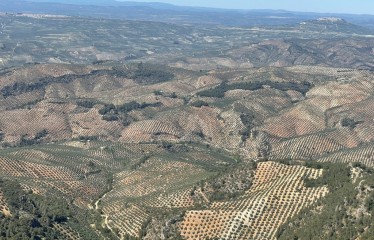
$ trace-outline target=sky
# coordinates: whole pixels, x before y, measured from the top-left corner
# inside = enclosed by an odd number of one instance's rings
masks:
[[[343,13],[366,14],[374,14],[374,0],[132,0],[130,1],[143,2],[161,2],[170,3],[175,5],[186,6],[215,7],[218,8],[241,9],[278,9],[294,11],[312,12],[333,13]]]

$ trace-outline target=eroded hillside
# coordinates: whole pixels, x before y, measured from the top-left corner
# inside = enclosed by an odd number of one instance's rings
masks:
[[[2,14],[1,19],[0,40],[0,136],[0,239],[270,239],[301,239],[305,236],[321,239],[370,239],[373,232],[373,204],[374,104],[373,46],[371,31],[339,19],[327,18],[302,22],[296,25],[265,27],[239,27],[178,25],[163,23],[79,18],[28,14]]]
[[[372,138],[370,134],[373,119],[371,105],[374,77],[371,71],[343,68],[297,66],[289,67],[270,67],[230,70],[195,71],[172,67],[140,63],[125,64],[105,63],[92,65],[40,64],[6,70],[1,74],[0,99],[2,105],[0,123],[2,136],[1,175],[20,184],[20,188],[31,192],[30,201],[34,201],[32,195],[42,196],[57,195],[69,200],[69,207],[83,216],[88,214],[90,218],[76,216],[79,226],[96,226],[89,228],[75,229],[71,221],[57,221],[53,219],[48,231],[73,236],[95,234],[109,238],[140,237],[146,239],[157,239],[161,231],[164,236],[191,239],[220,238],[226,239],[273,238],[280,234],[279,228],[305,210],[323,202],[324,197],[329,196],[329,182],[316,188],[306,186],[303,179],[319,179],[326,170],[315,170],[302,166],[310,161],[340,163],[359,162],[373,168],[371,158]],[[17,207],[9,207],[6,199],[3,204],[3,214],[18,214]],[[252,163],[260,160],[269,162]]]

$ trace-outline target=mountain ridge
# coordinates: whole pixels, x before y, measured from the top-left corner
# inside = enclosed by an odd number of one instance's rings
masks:
[[[275,25],[294,24],[306,20],[329,16],[343,18],[350,22],[367,27],[374,28],[374,16],[370,15],[341,14],[327,13],[313,13],[295,12],[283,10],[244,10],[192,7],[187,7],[161,3],[123,2],[114,1],[106,2],[100,0],[94,1],[85,1],[79,4],[70,0],[56,0],[52,1],[42,0],[18,0],[14,1],[8,0],[4,0],[0,2],[0,11],[16,13],[21,12],[49,14],[56,14],[76,16],[83,16],[101,18],[110,18],[136,20],[157,21],[182,24],[190,23],[195,24],[210,24],[232,26],[244,26]],[[78,11],[77,6],[80,6]]]

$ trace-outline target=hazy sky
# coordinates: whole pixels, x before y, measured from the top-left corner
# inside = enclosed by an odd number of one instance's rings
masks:
[[[216,7],[221,8],[248,9],[280,9],[298,11],[323,12],[326,13],[346,13],[369,14],[374,14],[374,0],[133,0],[131,1],[144,2],[162,2],[174,4],[176,5],[191,6]]]

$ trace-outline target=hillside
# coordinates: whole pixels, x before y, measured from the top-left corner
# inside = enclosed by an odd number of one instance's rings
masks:
[[[244,27],[229,27],[218,25],[205,25],[168,23],[91,18],[44,14],[18,13],[20,14],[0,14],[0,19],[2,23],[0,27],[0,66],[4,68],[37,63],[67,63],[84,64],[114,61],[125,63],[134,61],[153,62],[195,70],[204,70],[222,68],[243,68],[277,66],[310,65],[368,69],[373,68],[373,55],[368,53],[372,52],[372,31],[345,21],[337,23],[331,23],[324,21],[301,21],[293,25]]]
[[[278,26],[238,27],[177,24],[21,13],[1,15],[0,46],[0,214],[0,239],[278,239],[371,239],[373,235],[374,127],[373,93],[374,89],[374,47],[370,31],[338,18],[304,19],[296,24]]]
[[[95,65],[38,64],[13,69],[1,75],[2,111],[0,122],[2,139],[1,176],[21,184],[22,189],[31,189],[33,194],[45,196],[56,194],[70,200],[70,208],[85,212],[96,211],[102,215],[103,226],[84,233],[74,229],[69,221],[62,223],[53,223],[55,234],[63,234],[67,227],[72,234],[104,234],[110,232],[118,236],[141,236],[151,239],[167,224],[170,236],[179,235],[187,239],[222,238],[274,238],[285,223],[307,209],[324,202],[324,196],[330,196],[326,186],[315,189],[304,187],[304,183],[295,180],[307,175],[317,179],[323,175],[322,169],[317,172],[301,166],[309,162],[360,163],[372,168],[371,154],[372,138],[370,134],[372,123],[371,99],[374,78],[370,71],[316,66],[270,67],[202,72],[148,64],[115,65],[107,63]],[[282,190],[274,189],[273,198],[286,200],[284,208],[266,197],[273,185],[291,191],[289,185],[295,186],[292,200],[282,194]],[[224,170],[246,169],[248,175],[224,174]],[[255,232],[244,229],[263,223],[264,229]],[[278,182],[259,182],[273,177],[260,175],[272,173]],[[266,222],[274,214],[280,220],[272,225]],[[252,162],[267,159],[281,163],[268,162],[258,163],[256,168]],[[268,212],[266,208],[285,209],[283,214],[277,210]],[[292,161],[295,165],[290,167],[281,161]],[[175,218],[177,224],[171,228],[169,221]],[[83,226],[90,223],[83,219],[78,221]],[[218,230],[207,230],[212,223]],[[136,216],[137,221],[130,221],[131,216]],[[194,227],[193,223],[205,222]],[[164,218],[158,218],[160,210]],[[252,205],[259,202],[265,205]]]

